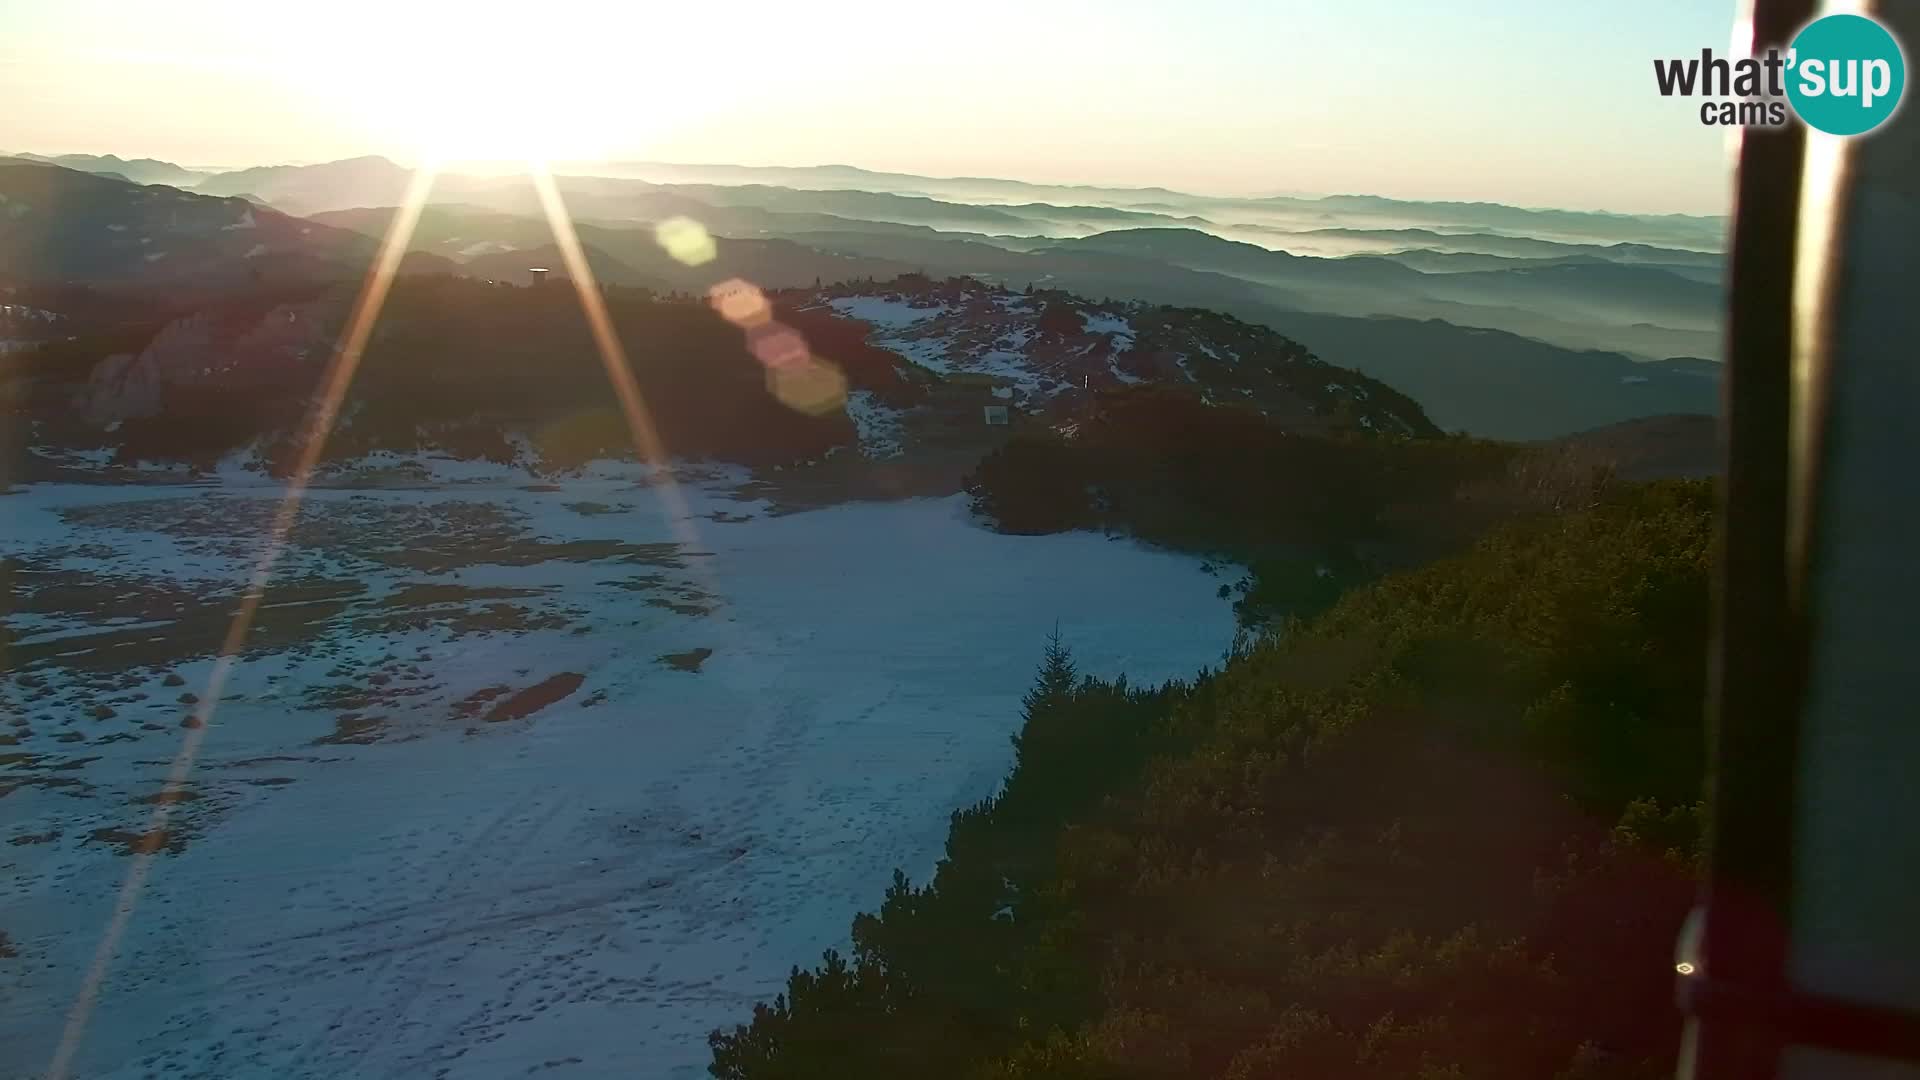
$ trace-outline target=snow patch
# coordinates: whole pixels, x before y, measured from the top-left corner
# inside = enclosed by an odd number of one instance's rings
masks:
[[[839,313],[878,327],[893,328],[903,327],[944,314],[947,309],[945,305],[915,306],[910,300],[893,297],[860,296],[841,298],[829,301],[829,306]]]
[[[514,244],[499,240],[489,240],[473,243],[459,249],[454,253],[457,259],[466,260],[487,254],[511,252],[518,249]]]
[[[1091,311],[1082,312],[1085,330],[1089,333],[1111,335],[1115,340],[1115,345],[1118,350],[1132,349],[1135,339],[1135,334],[1129,320],[1124,317]]]
[[[862,453],[871,458],[895,457],[902,453],[904,445],[903,411],[887,406],[869,390],[853,390],[846,396],[845,411],[855,426]]]
[[[642,487],[627,473],[533,490],[514,484],[379,490],[314,488],[262,611],[282,636],[258,640],[235,662],[168,827],[182,846],[155,856],[72,1069],[75,1075],[417,1076],[517,1077],[572,1057],[583,1075],[702,1076],[708,1030],[748,1020],[752,1003],[780,992],[789,969],[845,942],[851,914],[876,904],[897,865],[924,882],[942,853],[950,814],[998,788],[1040,643],[1057,620],[1083,671],[1149,685],[1218,662],[1234,620],[1196,560],[1084,533],[1015,538],[978,527],[960,495],[772,516],[719,480]],[[5,823],[9,868],[0,885],[17,962],[0,1032],[13,1060],[48,1061],[131,863],[101,832],[143,829],[183,736],[181,693],[205,694],[214,663],[207,655],[90,674],[83,656],[164,645],[166,613],[105,607],[20,620],[37,653],[9,674],[32,674],[34,726],[20,735]],[[222,599],[245,582],[280,485],[249,474],[202,485],[35,485],[11,497],[0,527],[7,551],[40,571],[114,582],[116,593]],[[495,723],[492,703],[557,686],[530,717]],[[288,591],[316,581],[350,589],[336,616]],[[697,672],[661,661],[701,653]]]

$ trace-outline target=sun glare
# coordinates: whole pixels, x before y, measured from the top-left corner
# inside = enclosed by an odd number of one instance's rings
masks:
[[[517,93],[491,87],[485,92],[460,92],[422,97],[411,127],[420,152],[432,160],[463,162],[521,162],[604,156],[605,128],[578,103],[544,99],[539,83],[530,83]]]
[[[643,145],[650,140],[639,117],[611,109],[608,97],[576,91],[566,80],[549,79],[534,71],[514,81],[454,79],[431,67],[423,71],[399,74],[378,101],[368,102],[365,120],[396,146],[408,147],[425,160],[455,163],[496,163],[515,166],[530,162],[605,158],[617,147]]]
[[[457,8],[404,4],[377,40],[358,47],[350,80],[336,66],[312,73],[326,82],[328,95],[351,110],[349,121],[376,142],[411,151],[424,160],[452,163],[489,163],[518,168],[526,163],[603,159],[639,153],[702,111],[704,98],[693,92],[707,56],[685,33],[664,22],[639,22],[631,11],[612,25],[602,25],[613,13],[594,11],[595,32],[585,34],[567,4],[476,4]]]

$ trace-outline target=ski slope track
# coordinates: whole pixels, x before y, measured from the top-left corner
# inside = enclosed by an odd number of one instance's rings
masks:
[[[1020,700],[1055,621],[1085,671],[1153,683],[1217,664],[1232,635],[1231,611],[1198,561],[1091,534],[1008,537],[981,528],[959,497],[842,505],[787,515],[739,496],[737,475],[683,472],[679,517],[656,472],[611,465],[556,482],[481,467],[390,485],[313,489],[184,785],[162,786],[281,488],[241,469],[200,483],[42,484],[1,496],[0,543],[10,575],[0,779],[0,1008],[0,1076],[36,1076],[46,1068],[130,866],[149,857],[151,872],[101,988],[72,1076],[473,1077],[704,1076],[709,1030],[741,1022],[827,947],[846,947],[851,916],[876,906],[896,866],[924,881],[942,852],[950,812],[993,792],[1009,765]],[[170,801],[164,833],[149,832],[158,800]]]

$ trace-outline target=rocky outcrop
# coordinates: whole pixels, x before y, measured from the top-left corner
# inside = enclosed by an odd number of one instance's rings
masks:
[[[199,312],[166,325],[139,354],[114,354],[99,361],[92,370],[78,410],[96,425],[154,415],[166,408],[169,395],[216,384],[227,390],[277,383],[326,356],[331,344],[334,305],[323,302],[275,307],[257,318],[235,322]]]
[[[99,424],[158,414],[161,403],[161,390],[158,366],[148,354],[144,353],[137,357],[129,354],[110,355],[96,364],[87,383],[82,411],[89,421]]]

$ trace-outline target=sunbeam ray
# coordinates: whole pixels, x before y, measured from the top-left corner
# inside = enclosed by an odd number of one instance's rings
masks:
[[[667,453],[633,373],[560,192],[545,161],[529,162],[529,172],[568,274],[578,294],[596,346],[623,413],[637,451],[646,463],[654,468],[663,482],[661,489],[672,524],[685,543],[692,544],[698,539],[689,508],[673,475]]]
[[[180,748],[171,765],[163,791],[177,790],[191,770],[227,681],[261,603],[274,566],[282,552],[302,500],[408,246],[438,169],[424,164],[415,171],[359,293],[322,381],[322,389],[301,436],[299,457],[255,563],[251,579],[229,626]],[[151,869],[157,845],[139,845],[91,964],[68,1015],[56,1053],[47,1071],[47,1080],[65,1080],[100,990]],[[168,822],[174,804],[163,799],[154,809],[145,835],[150,838],[159,834]]]

